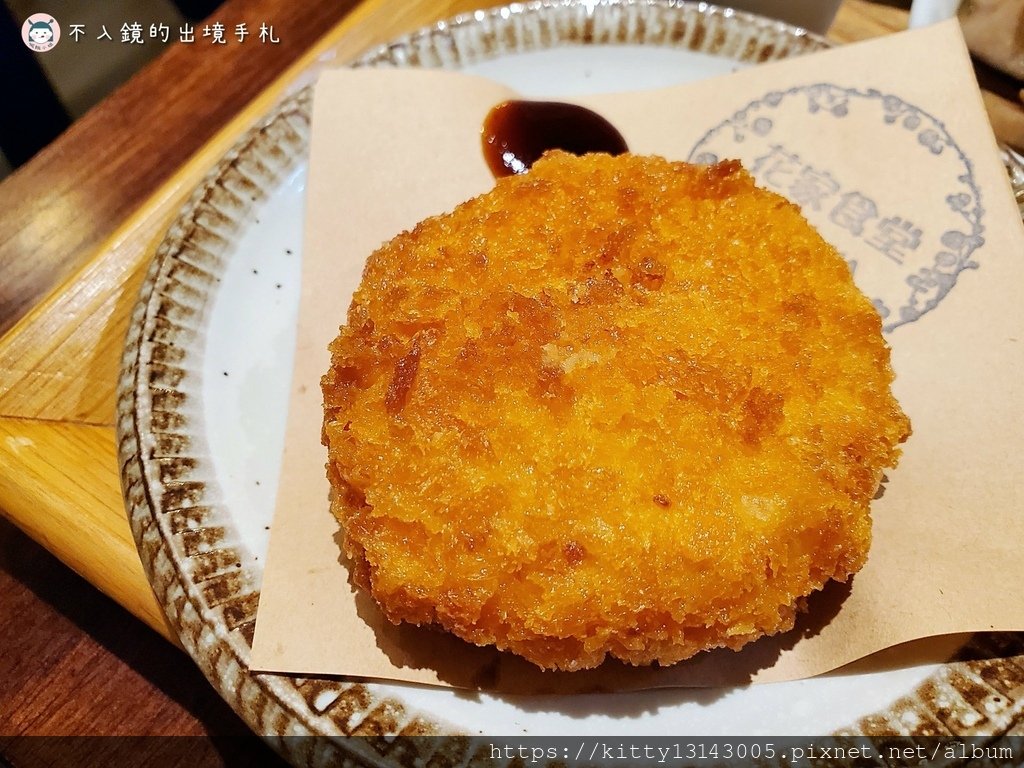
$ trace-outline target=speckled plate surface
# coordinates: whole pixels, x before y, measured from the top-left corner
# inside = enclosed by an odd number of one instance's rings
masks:
[[[126,343],[118,406],[118,434],[126,505],[149,579],[182,643],[217,689],[257,732],[267,737],[296,765],[313,760],[307,741],[278,739],[287,735],[409,733],[724,735],[855,733],[872,734],[993,734],[1024,731],[1024,642],[1020,635],[976,636],[944,665],[901,662],[885,672],[835,674],[810,680],[716,691],[672,690],[559,698],[466,695],[450,690],[249,673],[247,667],[276,488],[296,318],[311,91],[306,88],[273,110],[211,171],[169,230],[149,270]],[[731,71],[735,67],[822,49],[826,42],[790,26],[710,6],[664,2],[566,2],[520,5],[460,17],[393,42],[365,56],[358,66],[456,66],[500,80],[530,96],[543,97],[661,86]],[[343,760],[356,765],[403,763],[382,742],[342,741]]]

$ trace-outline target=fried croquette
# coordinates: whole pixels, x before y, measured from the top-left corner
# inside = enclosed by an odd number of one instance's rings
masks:
[[[354,581],[371,592],[390,621],[442,627],[467,641],[513,652],[544,668],[576,670],[594,667],[610,656],[636,665],[676,663],[706,649],[740,646],[793,626],[798,603],[832,579],[844,581],[865,563],[870,540],[869,507],[885,467],[894,467],[911,426],[890,391],[893,376],[878,314],[853,284],[847,264],[786,199],[760,188],[735,160],[704,167],[639,156],[571,155],[546,155],[527,174],[499,180],[493,190],[401,234],[371,255],[322,381],[333,511],[342,525]]]

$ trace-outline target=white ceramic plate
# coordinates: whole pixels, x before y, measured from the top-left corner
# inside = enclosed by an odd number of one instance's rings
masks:
[[[804,681],[719,690],[670,690],[555,698],[470,694],[416,686],[364,684],[338,679],[304,680],[274,675],[249,675],[246,667],[277,482],[298,302],[310,92],[306,90],[279,107],[214,169],[177,220],[155,258],[134,317],[126,350],[119,406],[119,437],[126,499],[142,557],[156,591],[183,643],[218,689],[258,732],[270,737],[297,734],[419,733],[693,735],[1003,733],[1021,716],[1015,696],[1024,685],[1020,636],[978,637],[963,653],[977,660],[934,665],[904,664],[884,673],[832,675]],[[786,25],[711,7],[664,2],[567,2],[518,6],[468,16],[397,41],[364,58],[363,65],[456,66],[503,82],[530,97],[553,97],[657,87],[729,72],[740,66],[824,47],[824,42]],[[294,741],[277,743],[296,764],[312,759]],[[378,759],[361,743],[349,757],[358,764]]]

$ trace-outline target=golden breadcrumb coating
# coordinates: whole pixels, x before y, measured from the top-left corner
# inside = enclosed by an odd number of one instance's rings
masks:
[[[501,179],[493,190],[400,235],[371,255],[323,381],[328,472],[356,583],[368,588],[390,621],[439,625],[467,641],[515,652],[544,668],[574,670],[595,667],[609,655],[633,664],[671,664],[710,647],[733,647],[793,627],[797,602],[832,579],[844,580],[864,564],[870,541],[869,505],[885,467],[894,467],[910,424],[889,390],[893,376],[878,314],[853,284],[847,265],[786,199],[757,187],[737,161],[703,168],[654,157],[550,154],[524,175]]]

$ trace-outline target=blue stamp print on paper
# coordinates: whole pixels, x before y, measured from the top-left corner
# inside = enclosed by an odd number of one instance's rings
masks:
[[[977,269],[976,252],[984,243],[983,208],[972,164],[939,119],[894,95],[871,89],[847,88],[825,82],[771,92],[753,101],[707,132],[690,151],[690,162],[707,163],[739,157],[761,185],[799,204],[804,214],[846,257],[858,285],[872,300],[887,332],[916,320],[939,305],[965,269]],[[800,137],[830,132],[834,140],[806,147]],[[837,162],[836,147],[846,147],[846,156]],[[865,145],[867,135],[877,146]],[[927,174],[909,173],[924,168]]]

